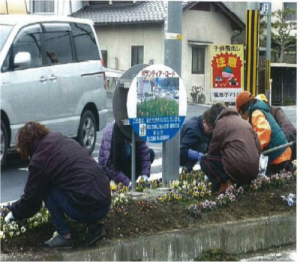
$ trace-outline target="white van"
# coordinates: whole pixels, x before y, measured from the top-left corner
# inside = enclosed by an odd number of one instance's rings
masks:
[[[0,56],[1,106],[1,167],[5,162],[8,150],[14,149],[16,142],[16,135],[19,128],[29,121],[37,121],[47,126],[51,131],[59,132],[70,137],[76,138],[81,145],[87,148],[90,154],[94,150],[97,132],[106,126],[107,114],[106,101],[105,70],[101,52],[92,21],[67,17],[27,15],[0,15]]]

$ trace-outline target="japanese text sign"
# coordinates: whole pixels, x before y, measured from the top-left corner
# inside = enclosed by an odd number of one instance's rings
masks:
[[[131,126],[138,136],[145,141],[156,143],[164,142],[169,140],[174,137],[184,122],[187,108],[187,103],[186,92],[181,79],[174,70],[164,65],[152,65],[145,68],[139,72],[131,83],[127,100],[127,112]]]
[[[210,45],[211,69],[211,99],[214,103],[215,101],[224,102],[235,102],[235,99],[238,93],[244,90],[244,68],[243,64],[244,60],[244,54],[243,45]]]

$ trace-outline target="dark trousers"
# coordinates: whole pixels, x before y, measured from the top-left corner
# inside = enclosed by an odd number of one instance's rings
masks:
[[[127,177],[131,179],[132,175],[131,169],[131,165],[132,159],[131,160],[132,151],[132,147],[130,144],[126,143],[125,144],[123,148],[123,155],[122,159],[120,159],[121,166],[121,170]],[[141,175],[141,164],[138,160],[137,162],[137,155],[136,157],[136,173],[138,176]],[[155,157],[155,153],[153,149],[149,149],[150,153],[150,162],[153,163]]]
[[[293,171],[289,169],[293,167],[290,166],[290,161],[285,161],[277,164],[269,165],[268,164],[266,172],[266,176],[270,177],[272,175],[278,173],[284,169],[286,169],[286,171]]]
[[[203,156],[200,162],[201,169],[205,174],[208,178],[209,180],[212,184],[212,191],[214,192],[219,190],[220,184],[222,184],[226,183],[229,178],[229,177],[225,171],[223,165],[222,161],[221,156],[203,155]]]
[[[51,215],[51,217],[57,232],[61,235],[71,234],[65,217],[65,214],[74,220],[87,225],[87,226],[92,224],[104,218],[108,213],[110,208],[110,204],[106,207],[96,210],[92,212],[85,212],[79,211],[71,206],[68,202],[66,195],[63,190],[56,189],[52,189],[46,196],[44,200],[45,204]]]

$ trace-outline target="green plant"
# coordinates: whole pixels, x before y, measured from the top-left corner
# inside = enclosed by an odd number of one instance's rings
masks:
[[[160,98],[156,97],[155,99],[151,99],[144,101],[141,103],[137,104],[137,117],[154,117],[173,116],[178,116],[179,114],[179,107],[178,103],[174,100],[170,100],[166,98]]]

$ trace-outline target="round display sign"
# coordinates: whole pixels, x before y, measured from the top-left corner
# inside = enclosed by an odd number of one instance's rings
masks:
[[[136,76],[131,83],[128,93],[127,102],[127,112],[130,124],[135,132],[142,140],[153,143],[159,143],[167,141],[174,137],[179,130],[183,123],[186,115],[187,107],[187,102],[186,91],[182,80],[176,72],[171,68],[164,65],[152,65],[142,69]]]

